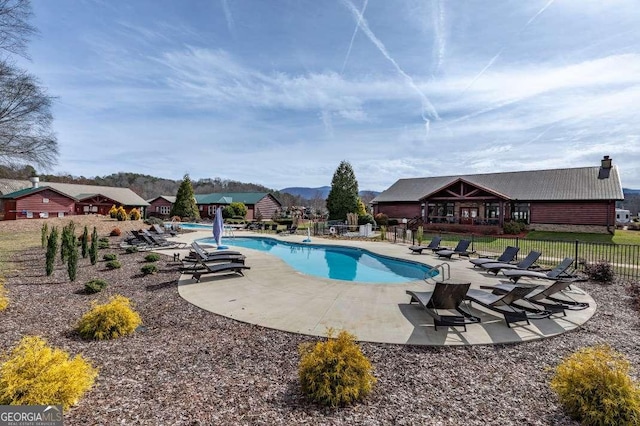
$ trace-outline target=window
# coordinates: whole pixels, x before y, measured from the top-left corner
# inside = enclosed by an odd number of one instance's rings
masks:
[[[451,202],[445,202],[441,203],[428,203],[428,219],[432,222],[436,223],[441,222],[446,222],[454,217],[455,208],[455,204]]]
[[[49,199],[47,198],[43,198],[42,201],[44,203],[49,203]]]
[[[517,220],[527,224],[529,223],[530,207],[530,203],[512,203],[511,208],[511,217],[513,220]]]
[[[159,206],[158,205],[157,210],[160,214],[166,215],[170,214],[170,206]]]

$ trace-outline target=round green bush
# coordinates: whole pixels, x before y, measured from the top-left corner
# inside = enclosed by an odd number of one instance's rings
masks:
[[[102,241],[98,241],[97,248],[100,249],[107,249],[111,246],[109,246],[109,242]]]
[[[328,340],[323,342],[300,344],[301,359],[299,366],[299,377],[303,393],[313,401],[324,405],[335,406],[348,404],[362,399],[369,394],[376,380],[372,373],[372,365],[355,341],[355,337],[346,331],[340,332],[337,338],[333,338],[330,330]]]
[[[121,264],[118,260],[114,260],[107,262],[106,265],[105,265],[107,269],[112,269],[110,270],[122,268],[120,267],[122,266]]]
[[[94,279],[85,283],[85,292],[88,294],[94,294],[99,292],[106,288],[108,284],[107,282],[101,279]]]
[[[608,261],[604,260],[600,260],[594,263],[590,263],[585,265],[585,272],[590,279],[594,281],[606,283],[613,281],[615,275],[613,267]]]
[[[156,265],[154,264],[146,264],[148,265],[144,265],[141,269],[141,273],[142,271],[143,275],[147,275],[154,274],[158,272],[158,269]]]
[[[126,250],[125,250],[127,254],[130,254],[138,252],[138,248],[135,246],[131,246],[127,247]]]
[[[156,262],[160,260],[160,255],[156,253],[149,253],[144,258],[146,262]]]
[[[117,259],[117,255],[113,253],[108,253],[110,254],[106,254],[103,256],[103,260],[108,261],[116,260]]]
[[[92,309],[83,315],[78,325],[77,329],[82,338],[98,340],[113,339],[133,333],[142,322],[138,313],[131,308],[131,304],[128,298],[121,296],[114,296],[109,302],[101,305],[94,303]]]

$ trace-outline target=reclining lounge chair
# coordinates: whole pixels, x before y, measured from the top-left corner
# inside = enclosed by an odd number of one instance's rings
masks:
[[[439,257],[445,257],[450,259],[455,253],[459,256],[463,256],[468,257],[472,252],[467,251],[471,241],[462,239],[464,240],[460,240],[455,248],[451,250],[446,249],[444,250],[440,250],[433,252]]]
[[[168,229],[166,229],[162,227],[158,224],[152,224],[152,228],[154,232],[160,235],[168,234],[172,236],[176,236],[177,234],[174,230]]]
[[[429,250],[438,250],[440,246],[440,243],[442,239],[441,237],[435,236],[437,237],[433,237],[433,238],[427,246],[420,246],[422,245],[414,246],[410,246],[409,249],[413,254],[422,254],[422,251],[426,249]]]
[[[526,270],[532,267],[541,255],[541,252],[531,251],[527,256],[527,257],[520,262],[516,264],[507,263],[499,262],[489,262],[478,265],[482,268],[490,272],[492,272],[496,275],[502,269],[509,269]]]
[[[459,284],[455,283],[437,282],[433,291],[429,292],[420,292],[407,290],[406,293],[411,296],[410,303],[417,302],[433,317],[434,325],[436,332],[438,326],[453,327],[463,327],[466,332],[466,324],[474,324],[480,322],[480,318],[474,316],[467,312],[461,307],[465,296],[470,286],[470,283]],[[442,314],[437,310],[445,310],[450,312],[447,314]],[[457,315],[452,313],[457,311]]]
[[[511,246],[507,246],[502,254],[498,258],[484,257],[479,258],[475,259],[470,259],[470,261],[473,265],[474,268],[483,264],[500,262],[501,263],[511,263],[515,258],[520,248]]]
[[[569,279],[573,276],[568,276],[564,273],[574,262],[573,258],[567,257],[551,271],[545,273],[543,272],[527,270],[503,270],[502,273],[516,284],[519,279],[523,277],[547,279],[552,280],[557,280],[563,278]]]
[[[191,243],[192,250],[186,257],[187,260],[194,260],[200,259],[206,262],[214,259],[221,256],[240,256],[244,257],[241,252],[230,250],[215,250],[209,251],[205,249],[195,241]]]
[[[203,267],[199,269],[192,273],[192,278],[199,282],[202,275],[208,274],[225,272],[227,273],[232,272],[244,276],[242,270],[250,269],[250,267],[242,263],[235,262],[219,263],[214,263],[198,262]]]
[[[465,297],[470,303],[474,302],[481,306],[498,313],[502,314],[509,328],[511,327],[511,323],[525,321],[529,324],[531,320],[548,318],[552,313],[545,310],[529,309],[525,310],[513,302],[524,299],[532,290],[536,286],[529,286],[515,285],[511,290],[503,294],[496,294],[482,290],[472,289],[468,291]]]
[[[558,280],[548,286],[539,286],[535,288],[528,294],[524,298],[527,302],[544,307],[544,309],[554,313],[561,313],[566,317],[566,310],[582,310],[591,306],[586,302],[578,302],[572,298],[565,292],[574,281]],[[491,287],[480,287],[483,288],[492,289],[494,294],[500,294],[509,293],[517,284],[500,283]],[[559,298],[555,296],[561,294],[565,297]]]

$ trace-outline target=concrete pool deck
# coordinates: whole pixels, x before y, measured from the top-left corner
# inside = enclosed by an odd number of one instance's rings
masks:
[[[180,296],[189,302],[205,310],[240,321],[285,331],[317,336],[326,336],[327,329],[346,330],[355,335],[358,340],[383,343],[438,346],[518,343],[554,336],[579,327],[595,313],[596,305],[592,298],[575,287],[571,297],[579,301],[589,303],[590,307],[581,311],[567,311],[567,316],[555,315],[547,319],[517,323],[508,328],[502,316],[474,305],[469,310],[482,318],[482,323],[467,326],[466,332],[461,328],[434,327],[432,318],[417,304],[410,305],[406,290],[429,291],[434,285],[421,281],[399,284],[365,284],[327,279],[305,275],[295,270],[279,258],[261,251],[230,246],[246,255],[246,264],[251,267],[243,277],[236,274],[224,275],[203,275],[199,284],[187,274],[181,274],[178,289]],[[472,288],[495,284],[506,279],[483,273],[473,268],[466,258],[445,261],[426,251],[421,255],[410,254],[406,244],[352,240],[337,240],[312,237],[312,244],[337,245],[362,248],[378,254],[427,264],[433,266],[445,262],[451,266],[451,282],[472,282]],[[260,236],[301,243],[307,237],[303,235],[278,236],[274,234],[261,234],[237,231],[236,236]],[[198,231],[179,235],[173,239],[189,243],[194,240],[211,237],[211,231]],[[185,255],[189,250],[171,250],[170,253],[180,252]],[[546,284],[546,280],[531,280],[536,284]]]

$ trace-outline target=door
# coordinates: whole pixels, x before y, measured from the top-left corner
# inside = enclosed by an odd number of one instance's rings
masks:
[[[461,224],[473,224],[475,220],[478,216],[478,208],[461,207],[460,211],[461,217]]]

